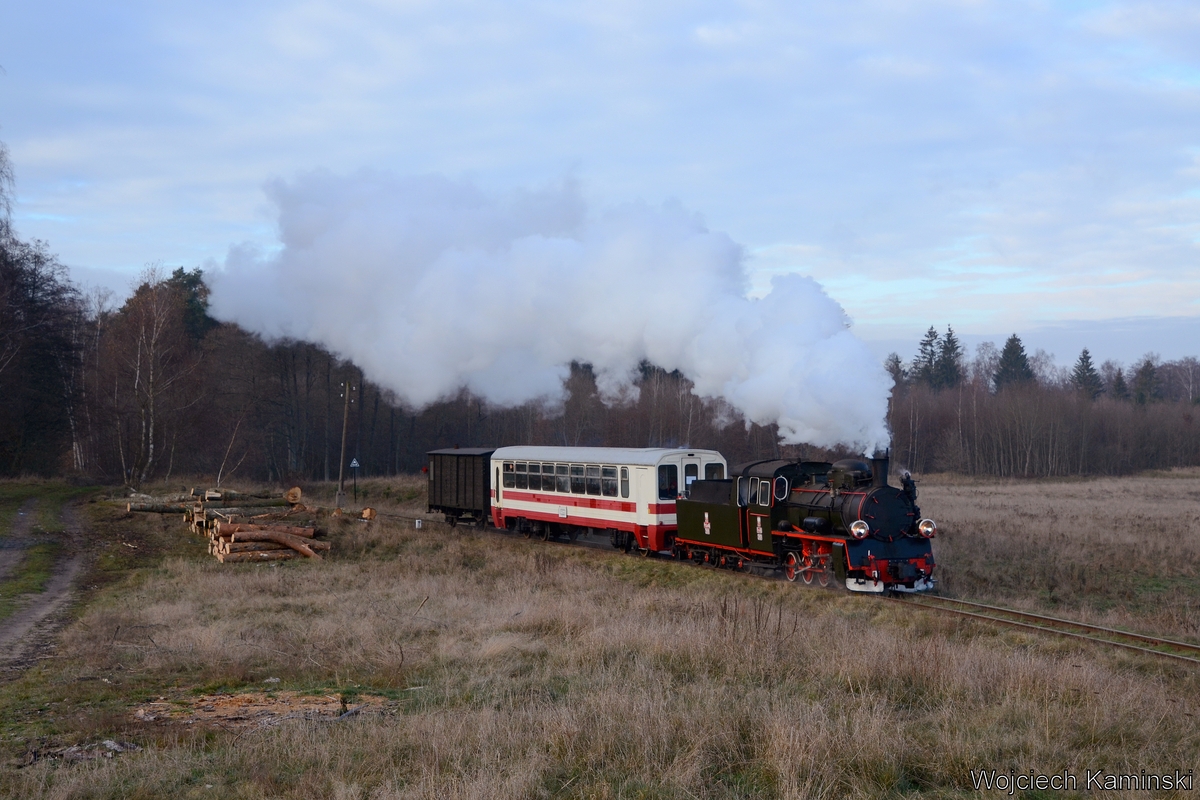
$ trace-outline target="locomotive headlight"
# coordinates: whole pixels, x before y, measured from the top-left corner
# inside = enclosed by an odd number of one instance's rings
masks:
[[[924,518],[919,521],[918,528],[920,535],[926,538],[933,538],[937,532],[937,525],[932,519]]]
[[[864,539],[869,535],[870,531],[869,524],[863,520],[857,520],[850,524],[849,530],[852,536],[856,539]]]

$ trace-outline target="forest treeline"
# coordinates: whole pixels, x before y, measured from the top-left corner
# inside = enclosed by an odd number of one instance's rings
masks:
[[[1087,348],[1080,352],[1072,368],[1056,367],[1052,358],[1040,350],[1030,357],[1016,333],[999,348],[984,342],[970,359],[951,327],[943,335],[931,327],[920,343],[917,356],[907,365],[894,352],[885,362],[894,384],[889,416],[895,458],[917,472],[950,471],[980,475],[1032,477],[1130,473],[1138,470],[1200,465],[1200,362],[1194,356],[1165,362],[1150,353],[1128,368],[1110,360],[1097,365]]]
[[[236,325],[217,322],[208,315],[207,290],[200,270],[148,268],[131,296],[116,308],[104,292],[83,293],[69,281],[66,271],[42,243],[24,243],[9,235],[0,242],[0,475],[73,474],[134,486],[171,477],[206,475],[225,480],[309,481],[338,480],[343,426],[346,421],[346,463],[357,459],[360,478],[416,471],[425,463],[424,452],[439,447],[533,443],[568,445],[663,446],[713,446],[737,461],[780,452],[774,427],[746,426],[723,402],[698,400],[683,377],[645,364],[637,382],[637,398],[615,405],[602,402],[591,367],[573,364],[565,381],[565,399],[560,403],[530,403],[514,408],[497,408],[465,392],[416,411],[365,377],[356,365],[315,344],[298,341],[266,342]]]
[[[365,377],[356,365],[311,342],[267,342],[236,325],[217,322],[208,313],[208,290],[200,270],[148,268],[130,297],[116,306],[105,292],[82,292],[43,242],[23,242],[13,233],[7,212],[11,172],[0,145],[0,476],[73,474],[137,487],[152,480],[201,475],[227,480],[316,481],[338,479],[343,425],[346,420],[346,461],[358,460],[361,478],[419,470],[427,450],[439,447],[524,444],[693,447],[718,449],[733,463],[764,457],[835,458],[852,451],[779,445],[775,426],[749,425],[723,401],[698,399],[684,376],[644,364],[629,398],[605,404],[589,365],[571,364],[562,400],[500,409],[464,391],[424,409],[413,409]],[[942,334],[931,328],[910,364],[893,354],[885,363],[894,383],[889,415],[894,460],[916,471],[949,470],[981,475],[1042,476],[1105,473],[1200,464],[1200,365],[1194,357],[1163,363],[1149,355],[1127,370],[1111,361],[1096,366],[1085,350],[1072,370],[1058,370],[1043,352],[1028,356],[1015,334],[1001,349],[983,344],[970,359],[951,329]]]

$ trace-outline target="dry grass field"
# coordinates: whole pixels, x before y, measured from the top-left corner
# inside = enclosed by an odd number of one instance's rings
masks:
[[[0,796],[35,798],[648,798],[955,797],[972,794],[971,770],[1077,774],[1082,797],[1087,769],[1117,772],[1200,770],[1200,669],[952,619],[859,597],[757,577],[432,523],[417,531],[408,519],[424,507],[418,480],[359,486],[384,513],[373,523],[331,523],[332,556],[328,561],[243,565],[216,564],[177,519],[121,514],[109,505],[90,504],[95,559],[74,622],[63,631],[55,656],[0,686],[0,742],[9,761],[0,776]],[[1038,483],[974,482],[935,476],[922,482],[921,507],[943,525],[937,548],[947,592],[1196,637],[1200,543],[1200,471],[1115,480]],[[221,719],[224,706],[297,702],[300,697],[337,711]]]

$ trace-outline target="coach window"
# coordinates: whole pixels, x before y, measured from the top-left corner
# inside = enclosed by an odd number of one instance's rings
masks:
[[[572,494],[585,494],[585,485],[584,466],[577,464],[570,464],[570,489]]]
[[[705,480],[720,480],[724,478],[724,469],[722,464],[718,463],[709,463],[705,465]]]
[[[628,498],[630,490],[629,481],[629,471],[627,467],[620,467],[620,475],[621,497],[624,498]]]
[[[768,480],[762,480],[759,486],[758,504],[764,506],[769,506],[771,501],[771,482]]]
[[[678,497],[678,466],[674,464],[666,464],[658,466],[659,490],[659,500],[670,500],[675,501]]]
[[[504,462],[503,467],[503,488],[515,488],[516,484],[514,468],[514,462]]]
[[[589,495],[601,495],[600,467],[596,465],[588,465],[586,468],[586,475],[587,479],[586,486],[586,493]]]
[[[515,462],[516,482],[516,488],[521,489],[528,489],[527,463],[521,462]]]
[[[569,493],[571,489],[569,475],[569,466],[565,464],[556,464],[556,491],[562,493]]]
[[[542,478],[541,485],[543,491],[550,492],[555,491],[554,464],[544,464],[542,467]]]
[[[603,496],[612,497],[618,496],[618,491],[617,468],[614,466],[602,466],[601,470],[602,482],[602,492]]]
[[[699,465],[692,463],[684,465],[684,487],[686,493],[690,493],[691,486],[694,481],[698,479],[699,471]]]

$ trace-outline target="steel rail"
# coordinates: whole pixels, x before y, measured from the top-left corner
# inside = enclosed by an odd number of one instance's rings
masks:
[[[977,603],[928,596],[909,599],[883,598],[890,601],[937,611],[942,611],[966,617],[1044,633],[1048,633],[1192,663],[1200,665],[1200,658],[1156,649],[1053,627],[1053,624],[1073,626],[1079,629],[1132,639],[1136,641],[1146,641],[1164,646],[1173,646],[1193,652],[1200,652],[1200,646],[1100,626]],[[1039,621],[1044,624],[1037,624],[1010,619],[949,607],[948,602],[986,609],[995,612]]]

